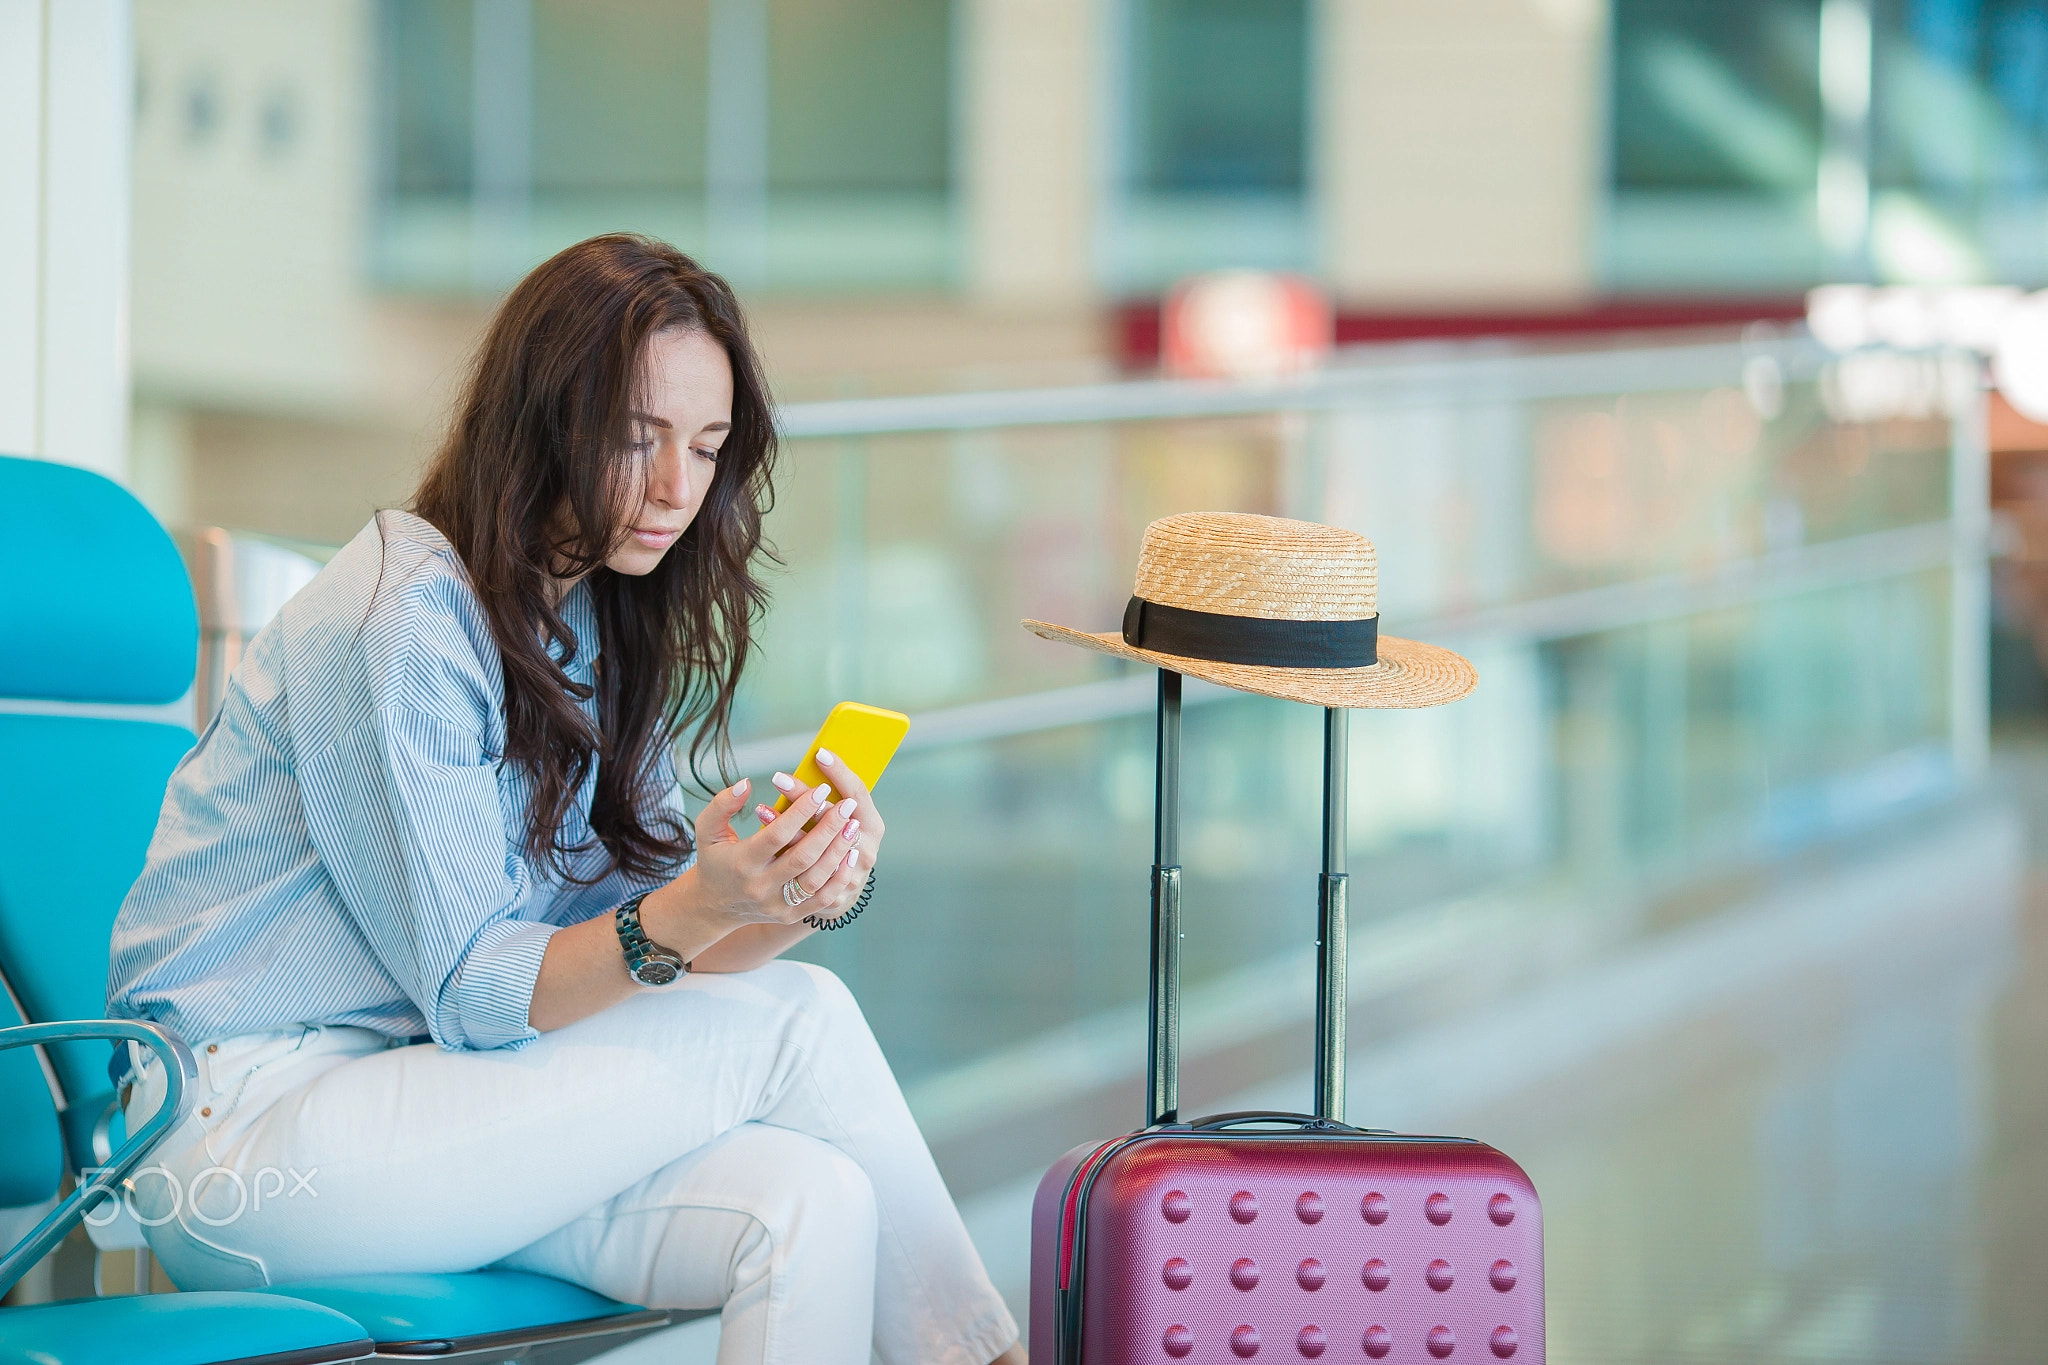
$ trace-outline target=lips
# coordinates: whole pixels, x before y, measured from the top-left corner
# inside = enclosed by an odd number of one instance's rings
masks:
[[[682,529],[667,530],[656,528],[633,527],[631,534],[642,545],[652,549],[666,549],[682,534]]]

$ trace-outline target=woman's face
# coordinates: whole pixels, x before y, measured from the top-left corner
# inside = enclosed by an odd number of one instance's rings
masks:
[[[730,431],[733,388],[731,368],[723,346],[703,332],[667,330],[656,333],[648,341],[644,409],[634,412],[629,445],[637,468],[645,474],[637,505],[623,516],[607,566],[618,573],[638,576],[650,573],[694,519],[715,474],[718,454]]]

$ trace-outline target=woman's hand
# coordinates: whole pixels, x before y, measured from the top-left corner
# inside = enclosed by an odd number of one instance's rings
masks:
[[[749,785],[744,781],[715,795],[695,820],[699,855],[693,867],[641,900],[641,921],[650,938],[699,970],[741,972],[763,964],[810,931],[799,923],[805,914],[850,902],[862,884],[868,864],[859,846],[858,799],[830,803],[829,784],[799,792],[789,809],[743,840],[730,823],[743,807]],[[572,1023],[642,989],[630,976],[616,936],[615,916],[603,915],[557,931],[549,939],[528,1007],[529,1023],[546,1031]],[[797,907],[787,904],[782,887],[792,879],[810,895]]]
[[[862,830],[856,797],[831,803],[831,783],[795,791],[789,807],[779,814],[757,807],[765,822],[760,830],[742,839],[730,823],[743,804],[749,784],[744,781],[713,796],[696,819],[698,861],[677,883],[691,882],[686,900],[693,911],[731,930],[749,924],[791,924],[834,905],[849,903],[857,893],[871,864],[858,843]],[[803,900],[792,907],[783,888],[793,881]]]
[[[856,802],[854,819],[860,825],[859,843],[862,856],[861,867],[871,872],[875,866],[885,829],[884,821],[865,782],[831,750],[821,749],[816,752],[817,763],[829,782],[845,797]],[[791,778],[787,788],[778,779],[777,786],[788,792],[796,787]]]

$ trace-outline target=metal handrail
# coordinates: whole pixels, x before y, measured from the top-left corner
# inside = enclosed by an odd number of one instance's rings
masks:
[[[1503,402],[1703,388],[1740,381],[1744,365],[1760,358],[1776,365],[1780,381],[1808,380],[1819,373],[1829,354],[1801,331],[1768,339],[1683,343],[1622,349],[1500,353],[1500,343],[1437,343],[1361,348],[1336,365],[1316,372],[1269,381],[1179,380],[1128,381],[1031,389],[818,401],[784,405],[777,420],[784,436],[805,439],[1011,427],[1233,416],[1288,411],[1322,411],[1365,403],[1403,405],[1477,395]]]
[[[1703,571],[1665,574],[1500,605],[1388,621],[1389,633],[1447,642],[1485,638],[1543,641],[1566,639],[1738,605],[1944,567],[1958,556],[1989,552],[1986,539],[1948,520],[1900,527],[1721,562]],[[975,742],[1143,714],[1155,702],[1150,669],[1127,676],[940,708],[916,715],[901,752]],[[734,746],[735,770],[743,774],[786,768],[801,756],[812,735],[795,732],[751,739]],[[1244,695],[1190,678],[1184,704],[1199,705]]]
[[[1762,361],[1780,383],[1814,379],[1831,356],[1799,326],[1770,336],[1534,351],[1490,340],[1391,344],[1352,348],[1325,370],[1274,380],[1140,380],[1026,389],[845,399],[783,405],[777,422],[787,438],[809,439],[1324,411],[1354,406],[1483,401],[1516,402],[1622,393],[1665,392],[1742,383],[1748,366]],[[1856,581],[1894,577],[1985,553],[1981,539],[1951,520],[1895,528],[1718,563],[1707,570],[1665,574],[1535,598],[1388,621],[1394,632],[1429,639],[1560,639]],[[973,742],[1138,714],[1152,704],[1150,677],[1135,675],[959,704],[920,714],[904,746],[907,750]],[[809,733],[759,736],[735,745],[735,766],[744,773],[785,766],[801,754]],[[1237,694],[1189,680],[1187,702],[1201,704]]]
[[[167,1132],[184,1120],[194,1099],[189,1084],[197,1079],[196,1059],[181,1038],[158,1024],[125,1020],[92,1020],[23,1025],[0,1030],[0,1050],[50,1043],[99,1039],[140,1043],[150,1048],[163,1063],[166,1074],[166,1095],[154,1114],[130,1138],[106,1166],[79,1172],[75,1188],[10,1250],[0,1257],[0,1295],[5,1293],[59,1243],[96,1203],[116,1192]]]

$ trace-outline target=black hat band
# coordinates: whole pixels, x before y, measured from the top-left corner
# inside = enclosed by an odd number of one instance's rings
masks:
[[[1212,613],[1164,605],[1133,596],[1126,607],[1121,636],[1129,646],[1171,655],[1214,662],[1267,667],[1340,669],[1372,666],[1377,663],[1377,616],[1347,620],[1301,620],[1258,618]]]

